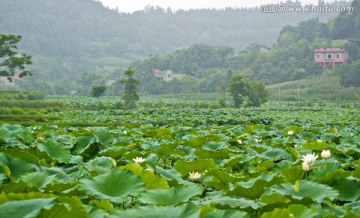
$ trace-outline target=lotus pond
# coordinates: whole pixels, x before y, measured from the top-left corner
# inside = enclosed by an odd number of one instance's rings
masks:
[[[326,107],[286,108],[281,109],[272,107],[256,109],[195,109],[190,107],[176,108],[171,107],[151,108],[142,107],[131,112],[113,109],[101,110],[87,110],[76,107],[47,112],[44,117],[45,122],[22,125],[14,123],[0,125],[0,217],[145,217],[149,218],[174,217],[228,218],[255,217],[297,217],[301,218],[320,217],[360,217],[360,121],[359,108],[335,108]]]

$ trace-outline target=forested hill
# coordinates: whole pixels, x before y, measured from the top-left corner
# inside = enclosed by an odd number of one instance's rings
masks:
[[[154,56],[134,62],[133,65],[138,72],[143,72],[140,77],[147,82],[141,85],[150,93],[159,94],[173,92],[179,92],[179,87],[187,87],[182,90],[198,89],[204,92],[214,92],[224,87],[224,80],[233,72],[242,74],[248,78],[262,81],[268,84],[274,84],[304,79],[324,74],[321,64],[314,62],[314,50],[320,48],[345,48],[348,54],[346,62],[326,72],[328,76],[336,76],[341,86],[355,86],[360,87],[360,0],[352,1],[353,12],[343,12],[327,22],[322,22],[317,18],[312,18],[294,25],[288,25],[282,28],[277,39],[277,43],[270,48],[254,43],[250,44],[240,52],[235,52],[231,47],[223,46],[212,46],[200,44],[178,50],[165,56]],[[181,80],[166,84],[155,79],[151,72],[153,68],[164,69],[170,69],[179,74],[190,75]],[[195,75],[200,87],[192,87]]]
[[[90,0],[0,0],[0,34],[17,34],[22,36],[22,41],[20,47],[22,51],[33,56],[35,76],[40,76],[46,80],[51,81],[68,80],[72,81],[77,78],[85,71],[92,71],[104,74],[111,73],[114,68],[124,68],[132,61],[142,57],[167,54],[181,48],[190,46],[197,43],[212,45],[224,45],[233,48],[237,51],[244,49],[249,43],[256,43],[271,46],[275,43],[279,32],[283,26],[297,23],[315,16],[322,20],[327,20],[331,17],[336,16],[336,13],[262,13],[259,8],[214,10],[208,9],[184,11],[173,11],[156,7],[149,7],[144,10],[129,14],[117,12],[104,7],[100,2]],[[288,2],[287,5],[299,5],[299,2]],[[335,4],[345,4],[345,2],[338,2]]]

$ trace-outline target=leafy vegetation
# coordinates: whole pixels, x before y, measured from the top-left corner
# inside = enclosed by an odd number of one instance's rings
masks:
[[[137,93],[137,86],[138,86],[140,82],[134,77],[135,71],[130,67],[126,69],[124,73],[127,78],[120,81],[121,83],[125,85],[123,97],[123,99],[125,103],[125,108],[127,109],[131,109],[135,107],[135,102],[139,100],[139,96]]]
[[[353,101],[359,99],[360,88],[353,86],[348,87],[344,86],[341,86],[341,78],[333,73],[328,72],[322,75],[312,77],[308,79],[301,80],[266,86],[269,93],[269,99],[279,101],[287,101],[310,102],[330,102]],[[343,66],[339,66],[339,68],[343,69]]]
[[[252,81],[248,81],[244,79],[242,75],[235,75],[231,78],[230,83],[230,91],[234,101],[234,106],[237,108],[244,105],[247,106],[259,106],[263,103],[267,101],[268,94],[265,88],[265,86],[262,82]]]
[[[21,39],[21,36],[15,35],[8,35],[0,34],[0,76],[6,76],[11,82],[11,77],[16,76],[23,77],[31,74],[30,70],[25,69],[26,65],[30,65],[32,64],[31,60],[31,56],[21,53],[16,52],[17,46]]]
[[[105,79],[89,69],[84,72],[77,87],[67,75],[82,71],[89,60],[99,60],[88,66],[106,74],[119,64],[146,54],[165,52],[188,44],[186,37],[176,44],[168,43],[175,41],[172,34],[196,36],[203,42],[217,46],[198,44],[162,57],[155,55],[134,63],[134,68],[125,69],[124,90],[125,111],[117,98],[79,98],[71,96],[62,99],[50,95],[47,99],[31,101],[30,93],[16,92],[1,92],[0,100],[0,217],[77,217],[202,217],[243,217],[247,218],[288,217],[338,217],[351,218],[360,216],[360,143],[360,106],[358,102],[325,102],[330,100],[359,98],[357,91],[358,61],[357,30],[359,13],[344,13],[325,24],[318,19],[311,19],[294,26],[287,26],[282,29],[277,44],[268,49],[258,44],[251,44],[238,54],[230,47],[218,46],[224,38],[212,42],[206,34],[229,37],[236,35],[236,42],[240,42],[239,32],[246,36],[246,28],[232,28],[239,25],[236,12],[259,13],[258,9],[197,10],[186,12],[152,8],[129,15],[111,12],[111,22],[101,16],[88,16],[81,4],[104,14],[109,13],[98,2],[84,1],[72,1],[74,7],[68,8],[69,1],[57,2],[56,13],[61,13],[64,28],[53,28],[51,40],[65,49],[59,51],[44,42],[49,42],[43,38],[31,37],[32,43],[26,44],[32,49],[37,48],[39,59],[53,78],[59,82],[49,87],[44,80],[34,80],[36,87],[49,88],[59,94],[70,94],[74,91],[87,95],[91,86]],[[327,74],[321,74],[320,67],[312,61],[312,49],[322,46],[336,46],[347,48],[351,55],[351,62],[334,69]],[[27,4],[43,11],[51,11],[56,1],[23,1],[22,13],[7,9],[16,8],[17,1],[2,1],[0,5],[7,12],[0,15],[1,20],[17,23],[18,15],[36,20],[33,24],[41,23],[43,17],[47,22],[40,26],[46,32],[55,18],[42,15],[29,17]],[[183,75],[168,83],[156,79],[152,74],[153,68],[174,69]],[[248,79],[260,79],[269,84],[294,80],[300,81],[268,86],[272,97],[277,99],[262,105],[267,96],[264,84]],[[144,97],[134,106],[139,97],[137,90],[139,82],[135,76],[135,69],[144,85],[138,88],[145,94],[167,94],[166,98]],[[64,17],[82,18],[76,27],[68,24]],[[84,36],[80,39],[68,37],[73,34],[57,34],[59,29]],[[318,95],[324,102],[313,103],[307,94]],[[256,19],[245,16],[243,20],[254,22],[254,28],[261,31]],[[127,30],[123,32],[115,27],[109,28],[108,23],[116,23]],[[173,25],[163,33],[165,20],[172,20]],[[89,34],[94,22],[100,34]],[[197,14],[206,14],[209,18],[193,19]],[[228,18],[218,18],[212,14],[229,14]],[[221,31],[212,27],[219,19]],[[182,99],[175,98],[169,93],[180,93]],[[233,103],[246,108],[228,108]],[[268,20],[281,18],[283,13],[279,13]],[[215,93],[222,95],[218,101],[214,100]],[[199,30],[199,22],[204,27],[207,31]],[[232,99],[227,98],[227,91],[231,91]],[[358,1],[354,1],[353,6],[358,9]],[[107,59],[119,55],[121,51],[121,58]],[[297,94],[294,89],[286,87],[296,85]],[[138,26],[132,25],[134,17]],[[23,29],[33,30],[31,25]],[[87,55],[77,52],[83,49]],[[72,64],[75,59],[78,69]],[[140,35],[148,37],[142,41]],[[220,20],[230,18],[231,22]],[[154,19],[156,24],[148,25]],[[331,88],[333,93],[325,94]],[[154,43],[146,43],[149,38]],[[226,28],[233,29],[230,34]],[[338,92],[342,87],[346,91]],[[285,103],[281,100],[293,100]],[[36,46],[39,39],[41,46]]]
[[[360,29],[358,23],[360,7],[357,1],[352,1],[354,12],[349,14],[345,12],[325,23],[318,18],[313,18],[301,22],[295,26],[286,25],[280,32],[277,41],[271,48],[257,43],[250,44],[237,54],[232,48],[225,46],[213,46],[197,44],[188,48],[180,49],[163,57],[155,56],[134,62],[134,68],[143,73],[139,76],[147,82],[141,85],[143,90],[151,94],[159,94],[191,91],[218,92],[222,87],[223,81],[228,71],[242,74],[246,79],[259,80],[268,85],[300,80],[312,78],[324,74],[321,64],[314,62],[314,49],[332,47],[343,47],[348,51],[349,57],[346,64],[332,69],[330,75],[336,74],[340,79],[340,85],[347,87],[358,87],[360,78],[358,68],[359,50],[359,34],[355,34],[355,29]],[[173,69],[175,73],[188,75],[176,81],[172,82],[159,81],[153,78],[151,72],[153,68],[168,69]],[[199,84],[195,84],[191,81],[195,78],[199,80]],[[328,88],[322,92],[333,92],[332,88]]]
[[[32,92],[27,91],[11,90],[0,90],[0,100],[43,100],[46,96],[46,94],[38,91]]]
[[[33,57],[33,62],[32,70],[35,74],[33,80],[27,84],[26,88],[37,88],[43,91],[46,84],[51,86],[51,90],[46,89],[49,93],[58,94],[68,94],[62,90],[77,90],[77,84],[83,72],[95,72],[99,75],[106,77],[117,68],[124,69],[134,61],[143,58],[161,56],[192,45],[201,43],[213,46],[224,45],[231,48],[237,52],[242,50],[252,43],[259,43],[271,47],[275,42],[282,27],[286,25],[293,25],[310,18],[318,17],[324,22],[337,15],[337,13],[266,13],[262,13],[260,8],[241,8],[235,9],[227,8],[222,10],[208,9],[186,11],[182,10],[173,11],[157,7],[149,7],[131,14],[121,13],[103,7],[100,2],[91,0],[81,0],[77,1],[65,0],[60,2],[55,0],[2,0],[0,4],[2,11],[0,15],[0,32],[4,34],[15,34],[24,36],[19,48]],[[345,5],[350,4],[343,1],[338,1],[328,6]],[[285,6],[300,5],[300,2],[287,2]],[[54,82],[66,88],[54,88]],[[197,68],[190,65],[185,68]],[[34,18],[34,13],[39,15]],[[193,60],[199,60],[200,56]]]
[[[92,85],[91,88],[91,96],[94,97],[99,97],[104,95],[107,87],[104,85]]]
[[[36,217],[76,216],[81,217],[166,217],[171,214],[175,217],[268,217],[276,216],[315,217],[358,217],[360,194],[357,190],[360,186],[359,161],[359,107],[343,108],[325,104],[300,107],[294,104],[281,107],[269,103],[261,108],[231,109],[197,109],[187,101],[158,101],[138,102],[141,107],[131,110],[121,110],[109,109],[116,100],[100,99],[108,110],[90,110],[91,98],[82,100],[67,98],[58,102],[65,106],[62,110],[37,110],[45,118],[53,121],[22,126],[17,123],[0,125],[0,213],[11,214],[15,217],[31,216]],[[302,163],[310,154],[314,154],[308,170],[302,170]],[[80,121],[83,126],[77,126]]]

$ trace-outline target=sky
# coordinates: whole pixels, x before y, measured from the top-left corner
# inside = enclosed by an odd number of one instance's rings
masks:
[[[246,7],[254,7],[269,4],[275,4],[282,1],[280,0],[97,0],[102,2],[104,6],[114,9],[118,8],[120,12],[132,12],[142,10],[148,5],[155,6],[159,6],[163,8],[167,8],[170,7],[174,11],[181,9],[187,10],[190,9],[213,8],[219,9],[229,7],[237,8]],[[303,4],[312,4],[316,5],[319,0],[299,0]],[[284,3],[287,0],[283,0]]]

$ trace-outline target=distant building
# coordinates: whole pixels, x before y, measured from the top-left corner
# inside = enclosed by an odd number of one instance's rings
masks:
[[[265,53],[270,51],[272,49],[268,47],[263,45],[259,45],[259,50],[261,53]]]
[[[172,81],[174,79],[172,70],[166,70],[162,71],[158,69],[154,68],[156,69],[153,69],[153,75],[157,78],[161,79],[165,81]]]
[[[18,87],[17,84],[18,80],[19,81],[23,79],[17,76],[9,76],[11,77],[4,76],[0,76],[0,87],[8,89],[16,88]],[[10,78],[11,80],[7,79]]]
[[[344,63],[346,60],[348,55],[346,50],[342,48],[322,48],[314,50],[314,61],[318,63],[322,63],[323,65],[323,70],[325,71],[332,67],[336,66],[338,64]]]
[[[117,80],[113,78],[108,78],[107,80],[106,78],[105,85],[107,86],[111,86],[117,82]]]

